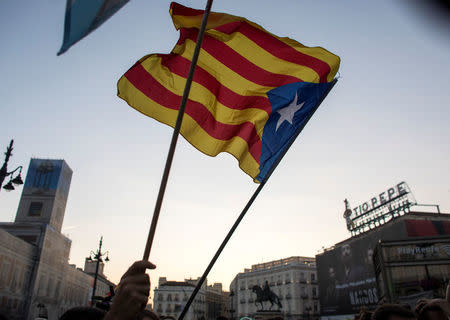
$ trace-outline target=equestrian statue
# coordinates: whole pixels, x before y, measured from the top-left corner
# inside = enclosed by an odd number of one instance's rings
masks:
[[[279,309],[282,309],[282,305],[277,295],[272,291],[270,289],[268,282],[266,281],[263,288],[255,284],[252,288],[252,292],[256,293],[257,297],[255,300],[255,305],[256,307],[259,302],[261,306],[261,310],[265,310],[264,309],[263,301],[268,301],[272,304],[271,305],[269,310],[271,310],[274,304],[274,303],[278,305]]]

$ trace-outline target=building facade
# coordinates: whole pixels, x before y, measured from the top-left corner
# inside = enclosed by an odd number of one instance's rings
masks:
[[[93,282],[93,277],[81,269],[69,264],[69,257],[71,245],[71,240],[64,236],[61,231],[72,175],[72,171],[64,160],[36,159],[31,159],[16,216],[15,221],[11,223],[0,223],[0,314],[4,314],[10,319],[34,319],[39,315],[46,316],[50,319],[56,319],[69,308],[82,305],[88,305]]]
[[[261,288],[267,283],[272,291],[277,295],[283,307],[273,306],[272,310],[280,309],[285,319],[317,319],[320,313],[319,297],[317,277],[315,258],[295,256],[289,258],[253,265],[250,269],[246,269],[235,277],[230,285],[230,295],[231,299],[230,310],[230,315],[232,319],[239,319],[245,316],[253,317],[256,312],[261,309],[261,305],[256,303],[256,295],[253,289],[255,285]],[[264,309],[270,308],[269,302],[264,302]]]
[[[437,242],[441,239],[447,239],[450,234],[450,214],[422,212],[414,211],[414,206],[404,214],[395,216],[387,222],[383,224],[338,243],[316,256],[319,280],[320,298],[323,319],[353,319],[354,314],[358,314],[362,306],[372,310],[377,306],[380,299],[386,300],[389,296],[386,291],[380,292],[377,284],[373,260],[374,251],[378,243],[393,242],[401,248],[400,242],[406,241],[405,247],[412,247],[412,243],[421,243],[426,247],[426,241],[430,237]],[[417,260],[417,266],[412,266],[411,280],[422,281],[423,286],[414,286],[418,291],[408,293],[413,295],[423,291],[431,290],[430,286],[431,282],[438,286],[444,287],[450,273],[449,265],[439,265],[434,273],[435,267],[430,267],[427,276],[425,271],[425,279],[419,279],[422,275],[421,271],[426,270],[424,263]],[[403,298],[407,300],[407,287],[401,288],[397,286],[397,292],[402,292]],[[399,260],[394,263],[400,267],[400,263],[414,264],[410,261]],[[394,269],[394,273],[406,268]],[[438,266],[437,261],[432,262]],[[394,299],[393,302],[401,302]]]
[[[379,298],[385,301],[396,303],[408,304],[413,310],[418,299],[430,299],[440,297],[445,297],[447,284],[450,273],[450,235],[438,237],[434,236],[417,239],[390,241],[380,241],[376,246],[374,252],[374,266]],[[450,234],[450,220],[447,224],[448,233]]]
[[[219,317],[229,318],[229,307],[230,303],[229,296],[229,292],[223,291],[221,283],[214,283],[214,284],[206,286],[206,292],[205,296],[206,302],[206,319],[211,320],[215,320]]]
[[[159,277],[158,285],[154,290],[154,302],[153,300],[154,311],[161,316],[170,316],[177,319],[195,288],[198,278],[197,280],[187,279],[184,281],[168,281],[166,277]],[[185,316],[185,320],[206,320],[206,297],[205,293],[206,289],[206,283],[202,287],[199,291]]]

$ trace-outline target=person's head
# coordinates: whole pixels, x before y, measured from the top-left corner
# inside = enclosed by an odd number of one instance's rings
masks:
[[[374,250],[372,248],[368,248],[366,252],[366,263],[370,264],[371,266],[373,262],[372,263],[373,254]]]
[[[445,312],[438,306],[430,305],[432,306],[425,306],[420,312],[418,316],[418,320],[447,320],[447,316]]]
[[[349,244],[346,244],[341,247],[341,258],[343,262],[347,262],[351,260],[352,256],[352,253],[351,248]]]
[[[329,277],[331,278],[335,278],[336,274],[335,269],[334,267],[330,266],[328,270]]]
[[[81,319],[86,320],[102,320],[104,317],[106,313],[105,311],[97,309],[98,308],[88,307],[75,307],[68,310],[61,316],[59,320],[77,320]]]
[[[145,309],[139,313],[138,320],[158,320],[160,319],[158,315],[155,313],[149,310]]]
[[[410,310],[400,305],[396,304],[384,304],[378,307],[377,307],[372,316],[372,320],[415,320],[416,318],[415,314]]]

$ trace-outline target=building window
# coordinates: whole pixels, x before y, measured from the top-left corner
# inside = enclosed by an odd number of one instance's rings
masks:
[[[158,296],[158,301],[164,301],[164,297],[163,294],[159,293]]]
[[[313,297],[317,297],[317,288],[315,287],[313,287],[312,290]]]
[[[167,301],[172,301],[172,295],[170,294],[168,294],[167,299]]]
[[[61,281],[59,279],[58,281],[55,288],[55,293],[54,298],[59,298],[59,294],[61,285]]]
[[[42,212],[43,204],[42,202],[31,202],[30,205],[28,213],[28,216],[35,216],[39,217],[40,216]]]
[[[314,302],[314,312],[318,312],[318,303],[316,302]]]
[[[287,284],[291,282],[290,276],[291,275],[287,274],[285,276],[285,283]]]
[[[313,273],[311,273],[311,281],[315,281],[315,274]]]

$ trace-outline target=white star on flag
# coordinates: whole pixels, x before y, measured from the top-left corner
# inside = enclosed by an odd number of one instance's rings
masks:
[[[298,94],[296,91],[296,94],[292,102],[287,106],[276,111],[280,114],[280,118],[278,120],[275,131],[277,131],[280,125],[285,121],[287,121],[292,125],[293,118],[295,113],[299,110],[301,109],[305,102],[303,102],[299,104],[297,104],[298,98]]]

